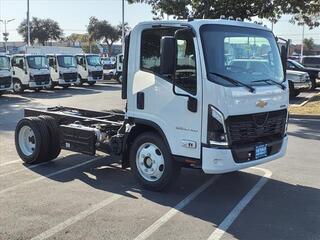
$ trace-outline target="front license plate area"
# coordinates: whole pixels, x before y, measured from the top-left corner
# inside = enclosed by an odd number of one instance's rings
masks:
[[[258,159],[263,158],[267,156],[267,144],[260,144],[256,146],[255,151],[255,158]]]

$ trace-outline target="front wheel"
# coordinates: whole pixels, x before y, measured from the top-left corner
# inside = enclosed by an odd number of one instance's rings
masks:
[[[13,89],[14,93],[16,93],[20,94],[24,92],[24,88],[20,80],[14,80],[13,85]]]
[[[96,84],[96,81],[92,81],[88,82],[89,85],[92,86]]]
[[[137,137],[134,142],[130,150],[129,158],[130,162],[131,169],[135,177],[140,185],[145,188],[151,190],[156,191],[160,191],[164,189],[170,185],[178,176],[180,171],[180,167],[177,162],[174,161],[168,148],[164,143],[163,139],[157,134],[153,132],[146,132]]]

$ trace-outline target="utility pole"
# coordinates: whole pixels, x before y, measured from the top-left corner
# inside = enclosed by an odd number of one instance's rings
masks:
[[[302,37],[301,52],[301,59],[303,57],[304,49],[304,41],[305,29],[305,25],[303,22],[302,28],[303,26],[302,33]]]
[[[125,28],[124,24],[125,26],[124,17],[124,0],[122,0],[122,52],[124,55],[124,51],[125,37],[125,31],[124,26]]]
[[[4,31],[3,36],[4,36],[3,40],[4,38],[5,47],[5,51],[7,54],[8,50],[8,49],[7,45],[9,33],[7,31],[7,24],[10,22],[15,20],[16,19],[12,19],[8,20],[0,20],[0,23],[1,21],[4,25]]]
[[[27,43],[29,47],[31,45],[30,34],[30,11],[29,0],[27,0]]]

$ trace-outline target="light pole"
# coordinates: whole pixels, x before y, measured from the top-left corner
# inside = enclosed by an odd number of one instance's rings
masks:
[[[304,51],[304,41],[305,29],[305,25],[303,22],[302,28],[303,26],[302,31],[302,37],[301,52],[301,59],[303,57]]]
[[[27,42],[28,46],[32,45],[30,43],[30,13],[29,4],[29,0],[27,0]]]
[[[125,35],[125,31],[124,26],[125,28],[124,23],[124,0],[122,0],[122,52],[124,55],[124,47],[125,39],[124,41]]]
[[[0,20],[0,23],[1,21],[4,25],[4,33],[3,33],[5,45],[5,52],[7,53],[8,51],[7,44],[9,33],[7,31],[7,24],[10,22],[14,21],[16,19],[12,19],[8,20]]]

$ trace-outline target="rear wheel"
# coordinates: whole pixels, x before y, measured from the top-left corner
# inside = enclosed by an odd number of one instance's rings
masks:
[[[60,143],[59,128],[59,127],[55,119],[49,116],[43,115],[38,117],[42,120],[43,120],[46,125],[48,129],[49,135],[49,141],[48,156],[47,161],[53,160],[54,159],[58,157],[61,151]]]
[[[300,92],[294,89],[294,85],[293,82],[289,81],[289,95],[290,99],[295,97],[299,95]]]
[[[317,86],[316,85],[316,78],[312,78],[311,80],[312,86],[311,84],[311,89],[309,90],[315,90]]]
[[[157,134],[153,132],[146,132],[137,137],[132,146],[130,150],[130,154],[129,156],[131,169],[135,177],[141,186],[147,189],[155,191],[160,191],[169,186],[178,176],[180,171],[180,167],[177,162],[173,160],[169,149],[165,146],[163,139]]]
[[[24,88],[20,80],[16,79],[13,81],[13,89],[14,93],[16,93],[20,94],[24,92]]]
[[[34,117],[28,117],[24,118],[18,122],[15,132],[15,143],[16,149],[21,159],[28,164],[33,164],[42,162],[47,161],[47,157],[49,144],[49,132],[47,126],[43,123],[41,119]]]
[[[89,85],[92,86],[96,84],[96,81],[92,81],[88,82]]]

